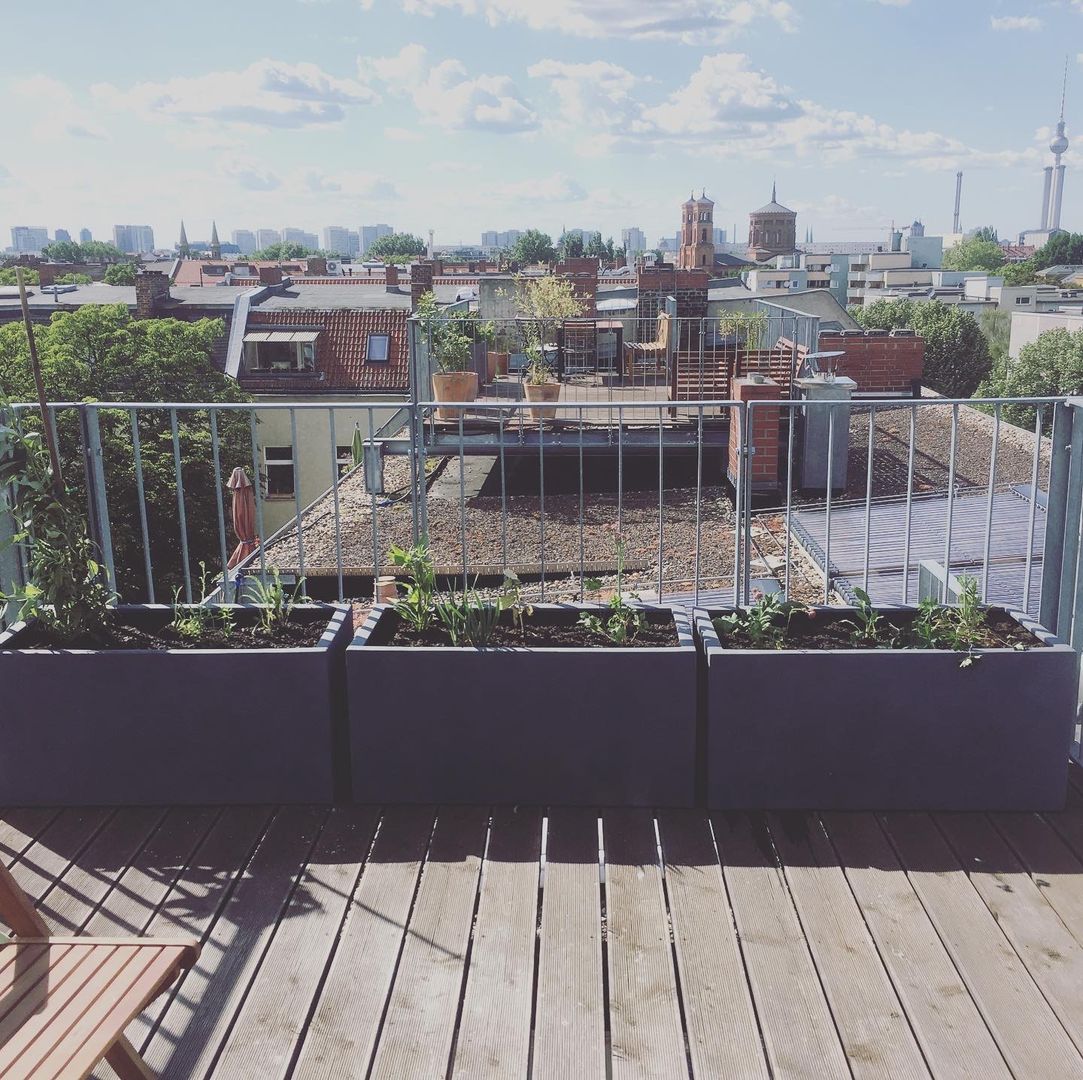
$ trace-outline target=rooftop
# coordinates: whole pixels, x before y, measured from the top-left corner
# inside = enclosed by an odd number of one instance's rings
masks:
[[[754,813],[476,807],[172,807],[0,810],[0,847],[52,931],[96,935],[192,935],[204,943],[199,963],[130,1025],[126,1034],[162,1077],[600,1077],[972,1077],[1080,1077],[1083,1034],[1078,988],[1083,982],[1083,805],[1077,768],[1067,810],[1046,814]]]

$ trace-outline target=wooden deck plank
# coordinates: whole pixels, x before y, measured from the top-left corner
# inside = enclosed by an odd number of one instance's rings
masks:
[[[288,807],[277,813],[207,936],[201,956],[167,1006],[144,1052],[147,1064],[165,1079],[203,1077],[212,1065],[281,916],[296,881],[307,863],[308,855],[328,813],[324,808]]]
[[[34,842],[59,814],[59,810],[45,807],[11,808],[0,811],[0,857],[7,867]]]
[[[984,1021],[874,815],[865,813],[833,813],[822,816],[827,832],[841,860],[844,871],[934,1077],[938,1080],[970,1080],[977,1075],[988,1080],[1010,1080],[1011,1074]]]
[[[399,1080],[404,1077],[444,1077],[447,1072],[462,988],[489,817],[487,809],[472,807],[441,808],[422,874],[417,896],[372,1068],[372,1080]]]
[[[10,868],[16,882],[35,904],[40,903],[42,899],[112,815],[112,811],[100,807],[64,809]]]
[[[294,1076],[296,1080],[321,1080],[332,1075],[339,1080],[362,1080],[367,1076],[386,1003],[398,961],[417,884],[435,820],[435,811],[424,807],[397,807],[386,810],[379,832],[348,909],[346,921],[313,1017],[306,1033]]]
[[[489,842],[481,877],[481,890],[463,1008],[458,1030],[452,1074],[464,1078],[527,1077],[529,1061],[542,825],[541,810],[526,808],[499,808],[494,810]]]
[[[1083,863],[1046,818],[1038,814],[1005,814],[990,815],[994,824],[1005,838],[1046,899],[1078,941],[1083,943]]]
[[[220,812],[209,808],[179,807],[171,809],[142,849],[112,887],[82,932],[93,935],[142,935],[199,843]]]
[[[606,1076],[605,1015],[603,980],[598,824],[594,810],[554,809],[549,814],[542,898],[541,930],[532,1080],[564,1080],[569,1077],[597,1080]]]
[[[677,961],[693,1075],[699,1080],[725,1076],[737,1080],[766,1080],[768,1073],[761,1038],[714,842],[705,816],[699,811],[669,810],[659,813],[659,825]]]
[[[212,1074],[222,1080],[269,1080],[286,1075],[293,1060],[297,1044],[340,929],[342,919],[369,850],[379,813],[372,807],[345,806],[333,809],[280,923]]]
[[[935,825],[929,815],[894,813],[882,816],[884,828],[895,847],[915,889],[1017,1080],[1083,1077],[1083,1060]]]
[[[711,816],[718,848],[768,1056],[774,1076],[781,1078],[804,1078],[808,1080],[849,1079],[851,1074],[826,998],[791,901],[783,873],[777,865],[765,820],[760,814],[716,813]]]
[[[872,1080],[886,1076],[922,1080],[930,1075],[892,983],[817,815],[804,813],[768,814],[768,824],[803,930],[813,956],[855,1080]]]
[[[648,810],[614,809],[603,813],[603,835],[608,943],[609,1004],[612,1076],[617,1080],[645,1076],[666,1080],[687,1080],[689,1074],[653,816]]]
[[[1079,1050],[1083,1052],[1083,950],[1003,839],[983,815],[937,814],[935,818],[977,891]]]

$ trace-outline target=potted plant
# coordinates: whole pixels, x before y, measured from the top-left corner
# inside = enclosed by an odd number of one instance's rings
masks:
[[[55,484],[49,460],[39,437],[0,423],[0,480],[13,491],[14,542],[28,545],[28,584],[0,598],[17,609],[18,621],[0,634],[0,685],[4,686],[0,721],[0,799],[8,805],[54,805],[330,801],[335,794],[333,768],[344,705],[341,656],[353,630],[347,608],[295,603],[279,580],[255,584],[257,605],[117,605],[87,532],[79,497]],[[21,449],[22,461],[5,450]]]
[[[487,358],[488,382],[493,382],[496,378],[506,376],[509,369],[509,356],[508,335],[505,328],[497,328],[495,322],[489,321],[483,324],[479,333],[483,333],[488,347]]]
[[[575,295],[572,282],[566,278],[554,276],[542,278],[519,278],[517,282],[516,305],[523,320],[524,350],[527,360],[525,371],[525,396],[529,402],[553,402],[559,400],[560,384],[553,376],[547,360],[546,345],[556,339],[558,329],[564,320],[580,316],[584,307]],[[530,409],[531,416],[537,420],[554,418],[557,412],[556,408],[536,407]]]
[[[391,550],[389,559],[404,579],[404,595],[394,604],[375,607],[346,653],[353,797],[361,802],[691,805],[695,794],[696,664],[689,617],[685,613],[630,603],[619,593],[607,604],[529,605],[523,601],[518,582],[511,578],[497,594],[483,597],[473,590],[441,595],[426,549]]]
[[[963,579],[958,605],[923,602],[920,608],[876,609],[862,591],[852,608],[812,608],[766,596],[748,609],[724,612],[695,611],[695,628],[701,655],[706,719],[707,801],[712,808],[791,808],[861,810],[1049,810],[1063,806],[1075,712],[1077,678],[1073,651],[1023,614],[980,605],[975,581]]]
[[[476,400],[479,388],[478,374],[472,369],[472,338],[461,329],[456,320],[445,320],[437,307],[434,294],[428,291],[420,299],[417,311],[418,320],[436,368],[432,375],[433,398],[438,402],[468,402]],[[435,411],[436,420],[456,421],[464,410],[439,407]]]

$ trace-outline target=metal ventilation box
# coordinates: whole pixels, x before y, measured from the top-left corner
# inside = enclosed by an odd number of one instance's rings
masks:
[[[799,485],[802,489],[826,492],[828,487],[829,461],[832,493],[846,489],[850,426],[851,399],[856,387],[855,381],[848,377],[820,373],[794,380],[799,398],[806,403],[800,409],[799,451]]]

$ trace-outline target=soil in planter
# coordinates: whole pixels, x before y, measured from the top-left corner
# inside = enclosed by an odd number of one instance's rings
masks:
[[[675,647],[679,645],[679,638],[672,616],[663,612],[646,612],[646,624],[636,637],[617,646],[605,636],[578,625],[578,613],[539,613],[526,617],[522,628],[513,620],[511,612],[504,612],[487,647],[494,648],[644,648]],[[389,624],[387,630],[382,629],[370,644],[404,647],[446,647],[452,644],[444,627],[438,624],[421,633],[415,631],[390,612],[381,622]]]
[[[793,615],[781,646],[785,650],[885,649],[889,647],[899,649],[919,649],[923,647],[913,631],[916,612],[882,612],[880,642],[874,643],[851,640],[851,627],[844,625],[845,620],[854,618],[850,613],[834,615],[820,609],[811,615],[798,612]],[[974,643],[974,648],[1028,648],[1045,647],[1045,643],[1013,619],[1001,608],[988,608],[984,614],[984,622]],[[734,649],[755,648],[743,633],[730,636],[719,634],[721,648]],[[710,612],[713,620],[722,612]],[[889,646],[888,642],[894,637],[897,641]]]
[[[210,620],[198,637],[185,637],[170,625],[171,615],[155,612],[134,613],[107,624],[100,633],[86,634],[74,640],[61,639],[43,627],[33,626],[21,632],[7,648],[20,650],[33,649],[146,650],[240,650],[311,647],[317,644],[325,631],[332,614],[331,610],[310,612],[293,611],[288,622],[278,626],[269,635],[260,628],[256,611],[235,610],[234,626],[231,632],[216,618]]]

